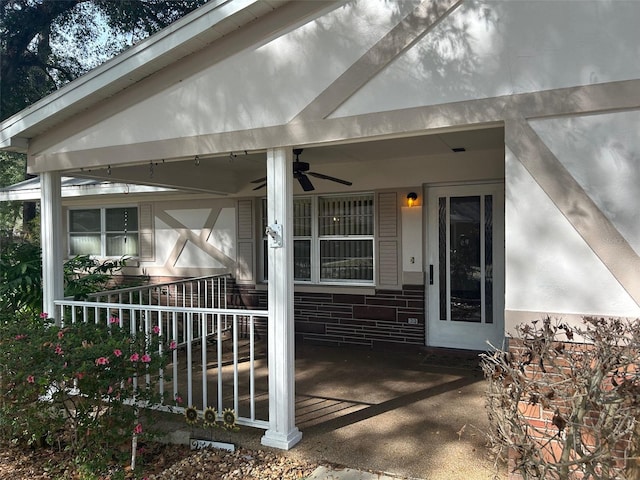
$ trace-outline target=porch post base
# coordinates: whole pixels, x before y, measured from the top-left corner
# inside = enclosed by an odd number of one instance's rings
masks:
[[[261,440],[261,444],[265,446],[276,448],[283,450],[288,450],[298,443],[302,438],[302,433],[296,427],[287,434],[285,434],[271,430],[267,430]]]

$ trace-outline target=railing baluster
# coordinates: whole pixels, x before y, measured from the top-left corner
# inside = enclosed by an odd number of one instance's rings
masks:
[[[217,343],[217,369],[218,391],[218,404],[217,408],[218,412],[223,412],[223,395],[222,362],[222,344],[221,317],[221,313],[216,314],[217,318],[217,327],[216,331]]]
[[[159,377],[159,392],[162,404],[164,404],[164,369],[160,368],[158,373]],[[158,311],[159,319],[159,336],[161,340],[165,340],[165,331],[162,324],[161,317],[162,313]],[[164,352],[164,348],[163,341],[160,341],[158,345],[158,354],[161,358]]]
[[[129,309],[130,323],[130,333],[133,337],[137,334],[136,315],[136,311],[133,307]],[[138,384],[137,377],[133,377],[133,385],[134,391],[136,391],[138,386]],[[119,312],[120,316],[122,316],[122,309],[120,309]]]
[[[192,333],[192,313],[190,312],[186,314],[187,333],[186,331],[187,336],[186,340],[187,358],[186,362],[187,372],[187,379],[188,401],[188,406],[193,406],[192,383],[192,379],[193,375],[192,370],[192,346],[193,340]]]
[[[175,401],[177,396],[179,392],[178,388],[178,349],[176,345],[172,353],[173,361],[173,400]],[[178,330],[177,313],[175,310],[172,314],[172,330],[173,340],[177,345],[178,336]]]
[[[145,346],[145,353],[150,353],[149,349],[150,343],[150,337],[152,334],[150,310],[143,310],[144,320],[144,324]],[[146,385],[149,386],[151,382],[151,378],[150,374],[147,369],[147,373],[145,377]]]
[[[208,394],[207,389],[208,385],[207,376],[207,361],[206,326],[207,322],[205,317],[205,321],[201,321],[202,329],[202,346],[201,350],[202,372],[202,391],[203,409],[206,409],[208,406]],[[200,316],[205,315],[201,313]]]
[[[233,313],[232,321],[233,349],[233,356],[234,374],[233,378],[234,386],[233,390],[234,394],[234,409],[237,414],[238,410],[238,382],[239,384],[238,375],[238,315]]]
[[[249,353],[250,363],[250,417],[251,421],[255,421],[255,367],[254,363],[255,359],[255,353],[254,342],[255,338],[254,333],[254,316],[250,314],[249,319],[249,335],[250,343],[249,347],[250,351]]]

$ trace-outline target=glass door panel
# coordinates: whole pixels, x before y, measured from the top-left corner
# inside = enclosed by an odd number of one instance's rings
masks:
[[[468,197],[449,197],[448,221],[440,222],[440,224],[448,224],[448,235],[439,235],[444,239],[440,243],[439,248],[444,251],[442,255],[448,255],[448,269],[440,269],[448,278],[449,289],[440,289],[441,303],[446,303],[449,311],[441,311],[441,320],[445,320],[473,322],[481,322],[483,315],[482,281],[483,273],[481,257],[483,242],[481,235],[482,210],[480,196],[470,196]],[[446,210],[441,215],[448,214]]]

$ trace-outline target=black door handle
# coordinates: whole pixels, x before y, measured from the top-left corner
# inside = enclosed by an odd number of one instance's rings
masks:
[[[433,265],[429,265],[429,284],[432,285],[434,284],[434,270]]]

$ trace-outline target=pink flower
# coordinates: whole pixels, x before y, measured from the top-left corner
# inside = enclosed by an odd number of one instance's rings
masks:
[[[59,344],[57,344],[55,349],[55,353],[59,355],[63,355],[64,354],[63,350]]]
[[[106,365],[109,363],[109,359],[106,357],[100,357],[95,360],[96,365]]]
[[[109,321],[110,324],[114,324],[119,323],[119,318],[114,316],[112,316]]]
[[[27,338],[27,335],[25,334],[18,334],[20,335],[16,335],[15,338],[17,340],[21,340]]]
[[[33,375],[29,375],[27,378],[27,382],[32,384],[35,383],[35,379]]]
[[[64,337],[64,331],[60,330],[57,334],[58,338],[61,339]]]
[[[134,428],[133,433],[137,435],[142,433],[143,432],[143,428],[141,424],[139,422]]]
[[[155,334],[159,334],[160,332],[160,327],[158,326],[154,326],[153,329],[153,333]]]
[[[135,353],[130,356],[130,360],[131,362],[135,362],[139,361],[140,357],[138,353]]]
[[[78,380],[81,380],[85,375],[85,373],[83,372],[80,372],[76,373],[76,376]]]
[[[169,349],[171,350],[175,350],[177,348],[177,344],[175,340],[172,340],[169,345]]]
[[[44,312],[41,312],[39,315],[41,319],[47,319],[48,317],[48,313]]]
[[[176,404],[182,404],[183,400],[181,396],[177,394],[176,393],[175,400]]]
[[[144,363],[149,363],[151,362],[151,358],[150,355],[146,354],[145,354],[141,357],[141,361]]]
[[[122,355],[122,351],[119,349],[115,349],[113,352],[113,353],[116,357],[120,357]]]
[[[113,387],[111,386],[109,386],[107,392],[108,396],[109,395],[113,392]]]

